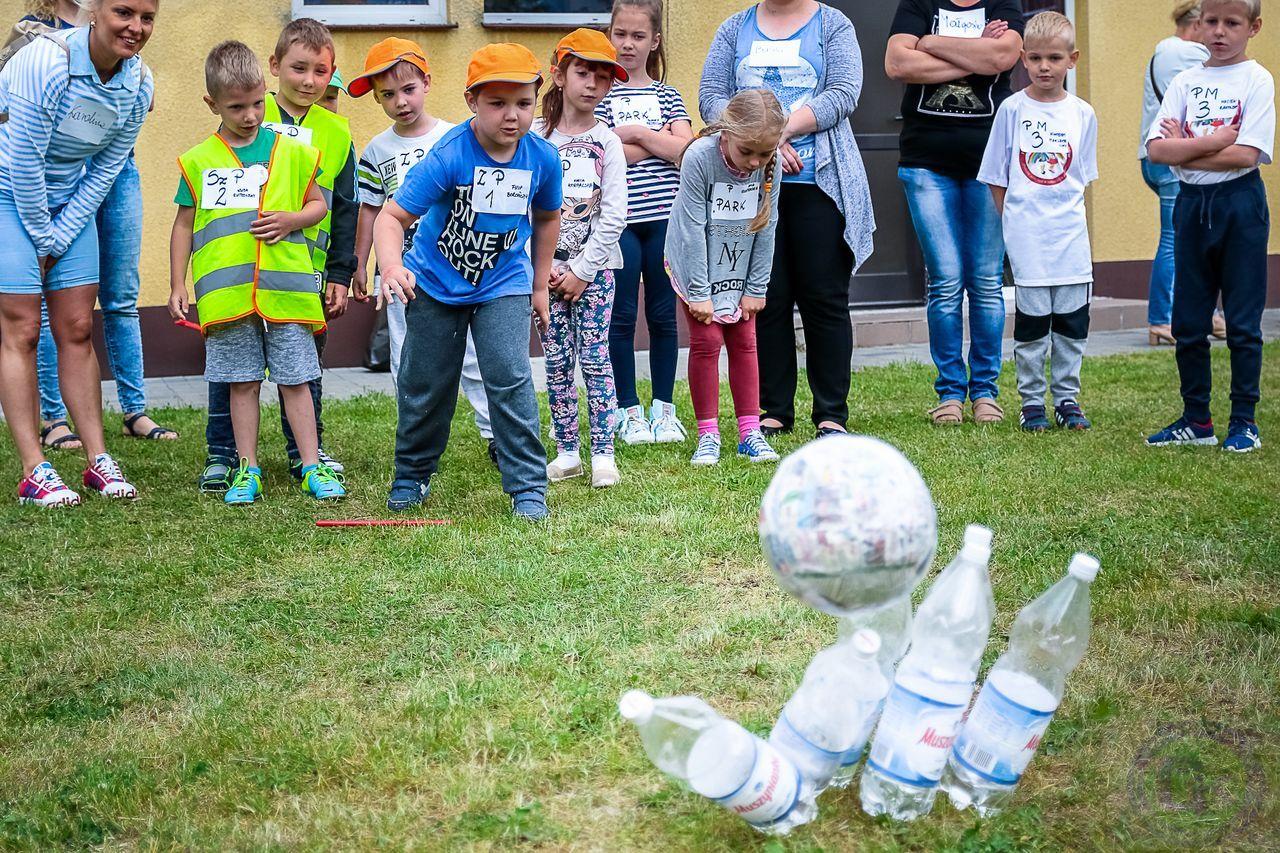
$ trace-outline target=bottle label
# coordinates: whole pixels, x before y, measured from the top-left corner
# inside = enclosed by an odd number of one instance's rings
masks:
[[[769,738],[769,743],[775,747],[794,762],[804,778],[814,781],[828,780],[840,763],[843,753],[826,750],[812,743],[799,732],[788,717],[784,709]]]
[[[1016,784],[1035,753],[1056,709],[1047,711],[1034,710],[1011,700],[988,681],[981,690],[956,745],[955,752],[957,760],[969,770],[996,784],[1011,786]]]
[[[965,710],[965,705],[946,703],[920,695],[895,683],[887,699],[880,726],[867,763],[884,775],[904,784],[931,789],[938,784]]]
[[[796,767],[773,747],[760,738],[755,738],[756,754],[752,769],[746,781],[734,792],[715,801],[755,826],[768,826],[786,817],[798,802],[800,790],[800,775]]]

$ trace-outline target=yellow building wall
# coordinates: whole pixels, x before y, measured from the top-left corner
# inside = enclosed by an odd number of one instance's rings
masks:
[[[1174,31],[1169,15],[1173,0],[1143,0],[1134,3],[1121,0],[1076,0],[1076,13],[1082,57],[1077,91],[1094,106],[1099,122],[1099,181],[1092,187],[1090,203],[1092,245],[1095,262],[1151,259],[1158,239],[1158,209],[1155,197],[1142,180],[1137,159],[1144,77],[1155,44]],[[1270,0],[1264,7],[1264,29],[1250,44],[1249,55],[1280,77],[1280,2]],[[1262,168],[1273,216],[1269,252],[1280,253],[1280,166]]]

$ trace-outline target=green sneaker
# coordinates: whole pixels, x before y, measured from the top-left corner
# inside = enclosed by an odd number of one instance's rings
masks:
[[[346,492],[342,483],[331,469],[323,464],[303,467],[302,478],[302,489],[318,500],[339,500],[346,497]]]
[[[224,495],[224,502],[229,505],[244,505],[254,503],[262,494],[264,490],[261,468],[249,466],[246,460],[241,460],[239,468],[229,488]]]
[[[206,458],[205,465],[198,480],[198,489],[204,493],[221,494],[226,492],[231,486],[232,477],[235,472],[235,461],[216,456],[210,456]]]

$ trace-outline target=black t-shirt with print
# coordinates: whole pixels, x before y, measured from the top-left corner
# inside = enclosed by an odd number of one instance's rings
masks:
[[[925,168],[955,177],[972,178],[977,175],[996,110],[1010,94],[1010,71],[996,76],[971,75],[949,83],[907,85],[902,104],[903,126],[900,138],[900,165],[907,167]],[[1025,20],[1020,0],[984,0],[969,6],[962,6],[948,0],[901,0],[891,27],[891,35],[907,34],[919,37],[943,32],[981,32],[989,20],[1005,20],[1013,31],[1022,34]]]

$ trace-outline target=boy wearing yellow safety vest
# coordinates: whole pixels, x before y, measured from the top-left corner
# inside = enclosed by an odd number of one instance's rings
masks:
[[[178,158],[182,177],[175,202],[179,205],[171,236],[171,316],[183,320],[190,303],[185,277],[190,262],[198,318],[206,346],[206,380],[229,385],[230,417],[240,466],[223,499],[228,504],[251,504],[263,493],[262,473],[257,460],[260,384],[268,375],[278,386],[286,414],[293,423],[303,465],[303,489],[320,500],[344,498],[345,490],[331,468],[320,463],[310,383],[320,375],[319,356],[312,336],[323,332],[326,325],[313,258],[314,246],[305,234],[325,217],[328,209],[318,182],[323,157],[315,148],[262,129],[266,90],[258,59],[244,43],[229,41],[216,46],[205,61],[206,103],[222,121],[216,133]]]
[[[269,70],[278,80],[278,92],[265,99],[265,127],[314,147],[321,152],[321,170],[317,180],[329,208],[324,219],[302,232],[312,251],[314,268],[321,277],[320,290],[328,319],[339,317],[346,311],[348,290],[355,267],[355,232],[359,206],[356,200],[356,161],[348,121],[320,106],[337,67],[332,35],[321,22],[303,17],[284,26],[269,62]],[[229,418],[228,394],[225,386],[211,383],[209,397],[208,458],[199,485],[204,492],[226,489],[230,468],[226,461],[235,457]],[[309,383],[315,413],[314,424],[321,446],[320,459],[341,479],[344,466],[323,451],[322,379]],[[289,418],[282,404],[282,425],[292,476],[301,478],[302,461]],[[323,333],[315,337],[315,346],[322,357],[326,338]]]

